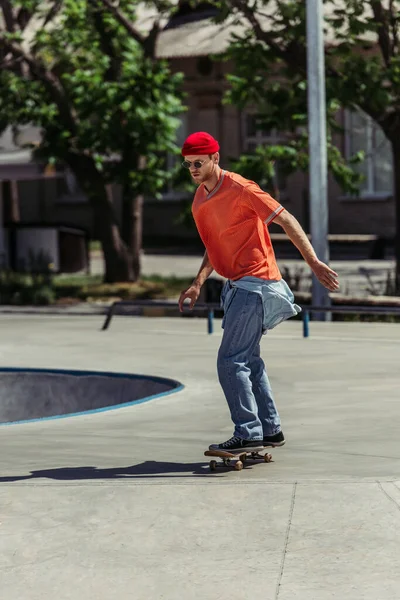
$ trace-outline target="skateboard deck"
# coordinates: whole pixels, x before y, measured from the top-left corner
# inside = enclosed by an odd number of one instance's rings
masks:
[[[235,470],[242,470],[246,461],[251,460],[262,460],[265,462],[272,462],[272,455],[267,452],[260,454],[266,449],[263,450],[243,451],[239,451],[235,453],[219,450],[206,450],[204,453],[205,456],[214,457],[218,457],[222,459],[222,461],[218,463],[215,459],[210,461],[209,466],[211,471],[215,471],[218,466],[231,466],[233,460],[233,466]]]

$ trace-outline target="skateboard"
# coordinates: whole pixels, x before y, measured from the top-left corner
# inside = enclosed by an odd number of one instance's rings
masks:
[[[211,471],[215,471],[218,466],[231,466],[232,460],[233,462],[234,469],[239,471],[243,469],[244,463],[249,460],[262,460],[267,463],[272,461],[272,456],[270,453],[260,454],[264,450],[254,451],[239,451],[235,453],[219,450],[208,450],[204,452],[204,456],[214,457],[218,457],[222,459],[219,463],[215,460],[210,460],[209,466]]]

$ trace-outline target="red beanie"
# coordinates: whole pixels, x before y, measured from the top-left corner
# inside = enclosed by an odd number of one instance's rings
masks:
[[[216,139],[215,139],[209,134],[205,132],[197,132],[188,136],[183,145],[182,150],[182,156],[195,155],[204,155],[213,154],[218,151],[219,151],[220,147]]]

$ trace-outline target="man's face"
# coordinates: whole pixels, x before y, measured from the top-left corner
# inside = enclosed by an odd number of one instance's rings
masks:
[[[186,164],[189,168],[190,173],[193,180],[198,186],[203,182],[207,181],[212,175],[214,171],[216,163],[215,162],[215,154],[210,159],[209,155],[190,155],[184,157],[184,165]]]

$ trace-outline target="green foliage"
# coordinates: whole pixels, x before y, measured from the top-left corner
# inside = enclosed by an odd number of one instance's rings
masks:
[[[225,101],[242,109],[251,108],[257,112],[257,127],[263,130],[276,129],[287,133],[279,163],[289,170],[305,170],[307,149],[304,140],[307,119],[306,2],[279,0],[222,0],[216,3],[220,8],[220,21],[227,19],[241,25],[243,31],[232,36],[232,42],[225,58],[232,61],[234,72],[228,77],[231,87]],[[344,4],[338,0],[325,0],[324,5],[326,39],[335,40],[334,44],[328,44],[325,53],[328,138],[341,128],[336,120],[339,107],[360,108],[377,121],[390,141],[399,136],[400,120],[394,116],[399,111],[400,89],[400,64],[398,31],[400,18],[397,1],[383,8],[380,3],[373,0],[349,0]],[[362,180],[351,168],[364,158],[360,153],[346,161],[329,139],[328,145],[329,168],[343,189],[350,192],[356,192]],[[243,168],[254,166],[254,173],[260,175],[263,163],[267,171],[265,177],[270,178],[277,149],[258,149],[252,157],[244,157],[241,162]],[[296,156],[287,149],[296,149]]]
[[[163,153],[176,151],[175,140],[178,117],[184,110],[181,101],[181,75],[172,73],[165,61],[156,60],[146,49],[143,39],[133,37],[101,0],[64,0],[61,9],[45,27],[37,26],[28,52],[21,50],[20,39],[24,38],[26,47],[27,29],[11,36],[0,29],[0,39],[7,44],[13,39],[13,53],[16,58],[20,52],[18,61],[8,68],[0,70],[0,121],[15,125],[34,124],[42,128],[43,140],[35,155],[49,161],[67,161],[71,155],[90,157],[106,183],[113,182],[128,186],[133,193],[157,194],[165,184],[169,174],[163,170]],[[19,1],[15,10],[25,8],[32,12],[31,29],[49,12],[49,3],[30,1]],[[138,1],[123,0],[117,5],[129,22],[134,24]]]
[[[284,144],[266,145],[259,145],[253,153],[242,154],[239,160],[231,160],[232,168],[241,173],[244,177],[255,180],[264,189],[274,193],[279,186],[279,179],[290,175],[298,171],[309,172],[308,137],[304,134]],[[335,178],[343,189],[356,194],[363,177],[350,168],[337,147],[328,139],[327,155],[328,165]],[[352,160],[353,164],[362,160],[362,155],[355,155]]]
[[[100,301],[144,299],[157,299],[175,297],[179,296],[180,291],[190,284],[191,279],[185,278],[178,278],[173,276],[167,277],[163,277],[159,275],[150,275],[146,277],[141,277],[136,283],[123,283],[105,284],[101,282],[101,278],[97,276],[88,276],[82,275],[68,276],[64,276],[55,277],[54,287],[58,301],[65,304],[66,300],[84,301],[91,302],[96,301]]]
[[[52,304],[55,300],[53,266],[48,256],[43,252],[35,253],[30,251],[28,255],[28,261],[20,263],[17,273],[11,270],[3,267],[0,270],[0,304],[19,305],[45,305]]]

